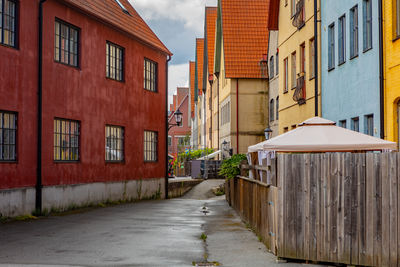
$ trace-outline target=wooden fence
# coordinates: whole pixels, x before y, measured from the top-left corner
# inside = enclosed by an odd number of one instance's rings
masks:
[[[266,242],[268,247],[279,257],[298,259],[317,262],[326,262],[370,266],[400,266],[400,153],[370,153],[362,154],[340,153],[327,153],[325,154],[278,154],[277,188],[241,177],[231,180],[227,186],[229,191],[227,197],[230,204],[239,211],[240,215],[253,226]]]

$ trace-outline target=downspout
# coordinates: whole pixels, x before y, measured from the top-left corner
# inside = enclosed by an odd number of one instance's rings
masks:
[[[220,150],[220,114],[219,97],[219,73],[215,73],[215,74],[217,78],[217,149],[218,147],[217,151]]]
[[[165,139],[165,151],[166,155],[165,160],[166,158],[165,167],[165,199],[168,199],[168,191],[169,185],[168,181],[169,177],[168,169],[169,165],[168,148],[168,134],[169,130],[168,123],[169,125],[168,118],[168,64],[171,59],[171,57],[172,56],[168,55],[165,68],[166,68],[166,87],[165,106],[165,120],[166,118],[165,125],[165,130],[166,134]]]
[[[236,86],[236,93],[237,109],[237,114],[236,118],[237,122],[237,130],[236,128],[237,134],[236,138],[237,144],[237,154],[239,154],[239,79],[237,79]]]
[[[42,88],[43,56],[42,52],[43,42],[43,4],[47,0],[40,0],[39,5],[39,19],[38,42],[38,117],[38,121],[37,150],[37,174],[36,189],[36,193],[35,208],[37,213],[41,213],[42,209],[42,186],[43,188],[42,181]]]
[[[315,97],[315,116],[319,116],[319,107],[318,90],[319,84],[318,75],[318,21],[318,0],[314,0],[314,54],[315,78],[315,93],[314,91]]]
[[[379,41],[379,68],[380,90],[380,136],[383,140],[385,138],[384,129],[385,131],[384,124],[384,118],[385,120],[384,111],[384,67],[383,46],[383,18],[382,14],[383,10],[383,4],[382,0],[378,0],[379,9]]]

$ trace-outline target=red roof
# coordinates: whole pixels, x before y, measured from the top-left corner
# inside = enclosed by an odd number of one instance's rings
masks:
[[[192,115],[191,113],[192,118],[194,117],[195,103],[194,104],[195,90],[195,62],[191,61],[189,63],[189,67],[190,85],[190,93],[191,97],[190,101],[191,111]]]
[[[119,0],[129,13],[130,14],[125,13],[115,0],[61,0],[78,9],[118,28],[123,31],[124,31],[143,42],[171,56],[172,54],[145,22],[131,5],[128,0]]]
[[[206,28],[207,54],[208,64],[207,62],[208,68],[208,72],[209,74],[213,74],[214,62],[215,40],[216,28],[217,12],[218,8],[216,7],[206,7]]]
[[[261,74],[259,62],[264,54],[268,54],[268,38],[269,32],[268,28],[269,20],[269,8],[270,0],[221,0],[222,16],[222,22],[224,49],[225,69],[225,74],[227,78],[261,78]]]
[[[197,63],[196,61],[197,66],[197,70],[198,88],[198,94],[201,95],[202,95],[203,87],[203,72],[204,52],[204,38],[197,38],[196,41],[196,55]]]

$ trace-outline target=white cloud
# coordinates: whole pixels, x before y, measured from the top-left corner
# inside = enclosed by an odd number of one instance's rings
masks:
[[[129,0],[133,6],[140,14],[144,20],[152,20],[167,19],[181,22],[186,26],[184,27],[195,31],[197,35],[202,35],[204,28],[204,6],[217,6],[217,0]]]
[[[173,99],[173,97],[172,97],[176,92],[176,88],[179,87],[188,87],[189,85],[189,65],[187,62],[186,64],[172,65],[170,65],[168,71],[169,71],[168,80],[168,87],[169,103],[172,103]]]

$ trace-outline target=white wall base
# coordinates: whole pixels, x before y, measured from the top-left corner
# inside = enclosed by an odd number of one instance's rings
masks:
[[[55,186],[43,187],[42,196],[42,210],[52,211],[59,211],[66,210],[72,207],[76,207],[94,205],[102,202],[123,200],[130,201],[153,198],[156,197],[165,198],[165,178],[156,178],[152,179],[136,180],[106,183],[97,183],[70,185]],[[35,209],[35,188],[20,188],[16,189],[0,190],[0,216],[12,217],[20,215],[31,214]]]

